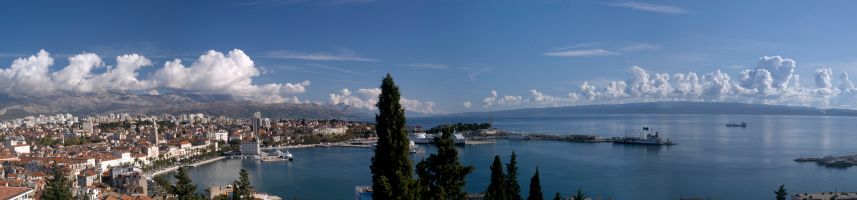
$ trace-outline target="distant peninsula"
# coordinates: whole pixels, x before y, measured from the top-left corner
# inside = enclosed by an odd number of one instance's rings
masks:
[[[483,112],[472,112],[442,115],[438,115],[435,117],[454,116],[458,116],[515,115],[529,116],[536,115],[553,115],[576,114],[702,114],[725,115],[795,115],[818,116],[857,116],[857,110],[845,109],[824,109],[809,107],[804,107],[773,105],[759,104],[735,103],[686,102],[652,102],[650,103],[637,103],[598,105],[571,106],[544,108],[531,108],[499,111]]]

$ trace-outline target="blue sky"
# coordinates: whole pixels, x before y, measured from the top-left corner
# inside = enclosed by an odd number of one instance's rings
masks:
[[[538,107],[660,101],[738,102],[848,108],[857,104],[857,90],[843,74],[857,74],[857,31],[854,1],[534,1],[503,0],[493,1],[285,0],[254,1],[169,1],[3,2],[0,8],[0,39],[0,83],[9,86],[2,92],[36,95],[62,91],[95,92],[107,89],[120,89],[138,93],[162,94],[171,92],[224,93],[267,102],[342,103],[371,109],[381,78],[390,72],[402,90],[408,110],[432,113],[450,113]],[[123,64],[116,57],[126,55]],[[68,58],[77,57],[74,65]]]

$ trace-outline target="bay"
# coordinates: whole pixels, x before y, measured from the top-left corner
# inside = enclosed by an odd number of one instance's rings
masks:
[[[750,115],[564,115],[542,116],[494,116],[494,127],[506,130],[550,134],[592,134],[604,137],[634,135],[645,126],[679,144],[674,146],[646,146],[605,143],[580,143],[534,140],[525,141],[497,139],[494,145],[458,146],[461,162],[466,165],[473,165],[477,168],[467,179],[468,183],[465,189],[471,192],[483,192],[488,184],[490,173],[489,167],[495,155],[499,155],[507,163],[512,150],[518,154],[519,180],[523,196],[527,195],[530,179],[538,166],[540,172],[544,195],[550,199],[556,191],[568,196],[579,188],[586,192],[588,196],[619,199],[674,199],[694,197],[710,197],[714,199],[768,199],[774,196],[773,191],[783,183],[790,192],[857,191],[857,175],[852,168],[829,168],[810,163],[799,163],[791,160],[800,156],[809,157],[856,154],[857,125],[851,117],[785,116]],[[248,169],[254,189],[289,199],[354,199],[354,185],[371,185],[371,175],[368,168],[373,152],[367,148],[325,147],[288,150],[296,157],[295,161],[265,163],[251,160],[227,159],[189,169],[190,175],[200,192],[208,185],[225,185],[238,178],[238,169]],[[487,117],[438,117],[408,118],[408,125],[417,125],[429,128],[439,124],[456,123],[487,123]],[[746,121],[749,125],[745,128],[725,127],[725,123]],[[431,153],[437,151],[433,146],[420,145],[420,149]],[[417,160],[429,154],[416,154],[413,158]]]

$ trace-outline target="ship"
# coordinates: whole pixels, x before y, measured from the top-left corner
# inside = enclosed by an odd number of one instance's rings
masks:
[[[417,144],[429,144],[429,143],[433,142],[434,136],[433,134],[419,133],[410,133],[409,135],[408,133],[408,138],[413,142]]]
[[[412,133],[408,135],[408,138],[416,144],[430,144],[434,143],[434,139],[437,138],[441,137],[440,133],[436,134],[418,133]],[[452,138],[454,142],[454,144],[459,145],[463,145],[466,143],[466,139],[463,135],[456,132],[454,132],[452,136]]]
[[[645,137],[613,137],[613,143],[626,144],[630,144],[653,145],[675,145],[676,143],[671,142],[668,138],[666,141],[662,141],[659,137],[659,132],[655,132],[653,135],[650,131]],[[643,130],[648,131],[649,129],[648,127],[644,127]]]
[[[726,126],[729,127],[747,127],[747,123],[745,122],[741,122],[740,124],[736,123],[727,123]]]
[[[528,140],[530,139],[529,134],[521,133],[510,133],[507,135],[507,139],[513,139],[524,140]]]

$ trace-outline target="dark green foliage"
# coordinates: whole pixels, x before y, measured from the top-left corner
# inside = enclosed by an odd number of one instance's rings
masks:
[[[418,199],[419,192],[418,183],[414,180],[412,163],[409,154],[409,140],[404,129],[406,123],[405,112],[400,103],[401,95],[390,74],[385,77],[380,87],[382,92],[376,105],[379,109],[379,114],[376,115],[376,128],[378,139],[375,155],[372,159],[370,168],[373,175],[372,179],[373,185],[373,199],[379,200],[398,199]]]
[[[503,165],[500,160],[500,155],[496,155],[493,163],[490,168],[491,172],[491,181],[486,191],[485,200],[510,200],[510,195],[506,192],[508,192],[506,180],[506,176],[503,171]]]
[[[474,170],[474,166],[462,166],[458,159],[458,152],[454,147],[454,141],[452,138],[452,130],[445,128],[441,138],[435,138],[435,143],[438,149],[437,154],[432,154],[425,160],[420,161],[416,166],[420,184],[422,189],[421,193],[422,199],[431,200],[451,199],[456,200],[462,200],[466,199],[467,192],[462,190],[466,184],[465,177]]]
[[[554,200],[562,200],[562,197],[560,192],[556,192],[556,196],[555,196]]]
[[[541,187],[538,167],[533,177],[531,179],[530,187],[529,196],[526,200],[544,200],[544,199]]]
[[[153,179],[157,185],[161,187],[161,188],[168,189],[171,185],[169,181],[168,181],[164,175],[157,175],[159,176],[155,176]]]
[[[439,125],[428,130],[427,133],[438,133],[442,131],[442,129],[451,128],[456,131],[473,131],[481,129],[487,129],[491,127],[490,123],[484,123],[480,124],[472,123],[474,124],[469,124],[457,123],[459,124],[448,125],[450,124],[440,125]]]
[[[780,186],[778,190],[774,191],[774,192],[776,195],[776,199],[779,200],[786,200],[786,196],[789,194],[786,191],[785,187],[784,189],[784,184]]]
[[[586,199],[587,197],[585,192],[583,192],[581,188],[578,188],[578,189],[574,195],[571,197],[576,200],[579,199]]]
[[[507,184],[508,194],[512,200],[522,200],[522,197],[520,195],[521,189],[520,191],[520,186],[516,177],[520,174],[517,171],[518,167],[516,165],[516,158],[517,156],[515,152],[513,151],[510,157],[510,163],[506,164],[507,176],[506,182]]]
[[[71,183],[67,178],[62,175],[63,173],[57,165],[55,162],[52,166],[53,169],[51,173],[52,177],[46,181],[46,188],[43,193],[41,199],[46,200],[67,200],[72,199]]]
[[[249,178],[249,174],[246,169],[241,169],[239,173],[240,177],[240,180],[236,181],[233,182],[234,189],[233,190],[233,200],[254,200],[254,196],[250,193],[250,189],[252,189],[253,188],[250,182]]]
[[[202,196],[196,193],[197,185],[191,184],[192,181],[189,176],[186,172],[183,167],[179,167],[178,172],[175,176],[177,182],[168,189],[168,193],[176,196],[180,200],[203,200]]]
[[[215,200],[229,200],[229,197],[225,195],[221,194],[221,195],[216,196],[212,199]]]

